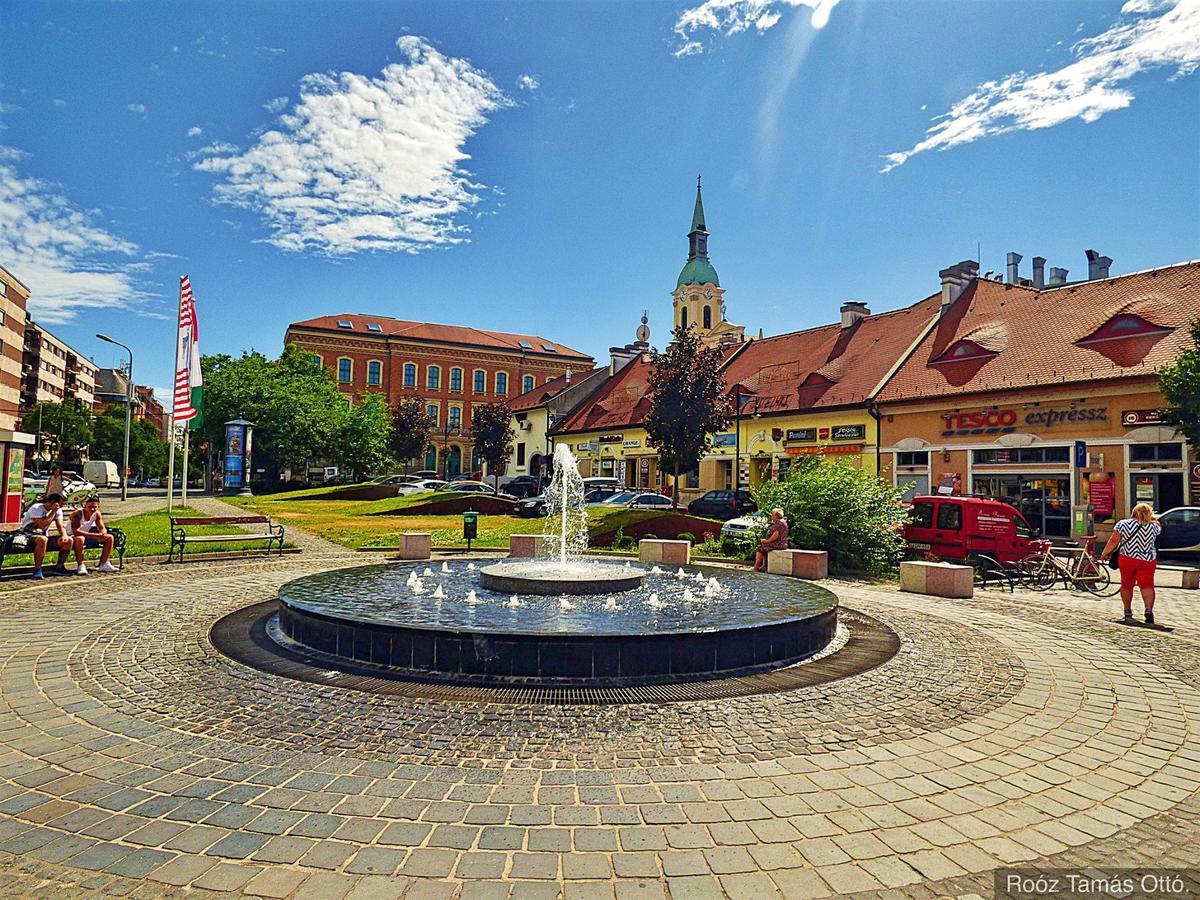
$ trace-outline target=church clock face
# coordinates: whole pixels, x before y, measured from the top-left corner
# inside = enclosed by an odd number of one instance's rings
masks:
[[[712,295],[712,293],[711,289],[706,288],[704,292],[704,295],[706,299],[711,299]]]

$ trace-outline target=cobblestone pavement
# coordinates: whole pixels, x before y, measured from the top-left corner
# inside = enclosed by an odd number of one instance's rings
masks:
[[[65,580],[0,596],[0,896],[74,896],[87,893],[150,896],[231,892],[267,897],[664,897],[991,896],[991,870],[1014,863],[1200,865],[1200,601],[1181,591],[1161,591],[1160,620],[1177,627],[1173,634],[1115,625],[1119,604],[1060,595],[984,594],[971,601],[936,601],[866,584],[831,583],[846,604],[884,620],[903,637],[899,655],[871,673],[794,692],[684,704],[589,707],[450,703],[357,692],[281,679],[234,664],[211,648],[207,630],[223,614],[271,596],[280,583],[300,575],[363,560],[316,544],[311,552],[287,558],[133,568],[127,576]]]

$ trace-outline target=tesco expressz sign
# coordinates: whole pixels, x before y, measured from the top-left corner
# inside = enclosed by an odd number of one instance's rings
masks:
[[[944,430],[942,437],[957,436],[1001,434],[1014,432],[1020,428],[1031,429],[1050,429],[1083,425],[1091,423],[1106,423],[1108,419],[1108,407],[1078,407],[1073,405],[1068,407],[1040,407],[1019,411],[1007,408],[994,408],[985,410],[949,413],[943,415]]]

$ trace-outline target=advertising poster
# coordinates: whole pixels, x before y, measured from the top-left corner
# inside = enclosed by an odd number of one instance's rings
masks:
[[[1115,473],[1092,473],[1089,482],[1089,502],[1093,505],[1095,521],[1100,522],[1109,520],[1113,515],[1115,508]]]
[[[25,448],[13,446],[9,452],[9,463],[7,475],[7,492],[11,495],[20,496],[22,491],[25,456]]]
[[[245,427],[241,425],[228,425],[227,430],[223,469],[224,473],[223,485],[226,490],[241,489],[244,483],[244,461]]]
[[[949,495],[961,493],[962,482],[960,473],[954,472],[947,472],[939,474],[937,482],[937,493],[941,495]]]

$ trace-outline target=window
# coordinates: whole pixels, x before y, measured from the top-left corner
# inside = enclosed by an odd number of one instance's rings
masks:
[[[1025,520],[1020,516],[1014,514],[1013,520],[1016,536],[1024,538],[1031,538],[1035,536],[1033,531]]]
[[[955,503],[943,502],[938,505],[937,518],[937,528],[948,530],[960,530],[962,526],[962,508],[961,504]]]
[[[917,452],[900,452],[896,454],[896,462],[897,466],[929,466],[929,455],[928,451],[919,451]]]
[[[516,449],[516,465],[520,467],[524,466],[526,462],[526,444],[522,442],[517,444]]]
[[[524,350],[532,350],[533,348],[532,344],[526,341],[522,341],[517,342],[519,347]]]
[[[353,363],[351,359],[347,358],[339,358],[338,363],[338,381],[341,383],[350,383],[352,379]]]
[[[352,323],[346,320],[338,320],[336,324],[338,328],[345,329],[352,329],[353,327]]]
[[[368,331],[377,333],[381,333],[383,328],[377,323],[367,323],[366,327]]]
[[[533,390],[535,385],[535,378],[531,375],[525,375],[522,380],[522,393],[526,393]]]
[[[1151,322],[1139,316],[1131,314],[1121,314],[1115,316],[1090,335],[1081,339],[1076,343],[1083,344],[1150,335],[1158,335],[1167,333],[1173,330]]]
[[[417,375],[417,366],[412,363],[406,363],[403,368],[403,387],[408,388],[415,388]]]
[[[431,419],[433,427],[438,427],[439,423],[439,406],[435,404],[429,404],[426,408],[426,414]]]
[[[484,393],[486,390],[486,372],[483,370],[476,369],[473,374],[473,391],[476,393]]]
[[[461,426],[462,416],[462,409],[458,406],[450,406],[448,409],[448,424],[454,427],[457,427]]]
[[[341,408],[345,411],[348,411],[351,407],[351,400],[347,397],[341,399],[340,404]]]
[[[1130,460],[1134,462],[1178,461],[1182,460],[1182,444],[1173,443],[1165,444],[1135,444],[1130,446]]]
[[[1048,463],[1068,463],[1070,459],[1070,448],[1063,447],[973,450],[973,460],[975,464]]]
[[[541,347],[544,352],[552,353],[557,352],[555,347],[551,345],[543,343]]]
[[[508,374],[503,372],[498,372],[495,376],[495,392],[499,395],[506,395],[508,392]]]
[[[441,371],[439,366],[432,365],[427,368],[427,388],[431,390],[436,390],[440,389],[440,379]]]
[[[682,327],[686,329],[688,326],[688,312],[685,306],[684,308],[681,309],[681,316],[680,323]]]
[[[935,365],[972,360],[985,360],[997,355],[995,351],[987,349],[974,341],[965,339],[957,341],[957,342],[935,359],[930,361],[930,365]]]
[[[707,306],[703,306],[703,327],[709,330],[712,326],[712,318],[711,307]]]
[[[929,502],[918,502],[913,504],[910,515],[910,522],[913,527],[918,528],[931,528],[933,523],[933,504]]]
[[[323,367],[323,358],[318,354],[313,354],[311,358],[316,367],[320,368]]]
[[[461,392],[463,388],[463,369],[455,367],[450,370],[450,390],[456,392]]]
[[[8,286],[6,282],[0,280],[0,297],[6,297],[8,293]]]
[[[371,386],[377,386],[381,385],[382,364],[378,361],[373,360],[368,362],[367,375],[367,384]]]

